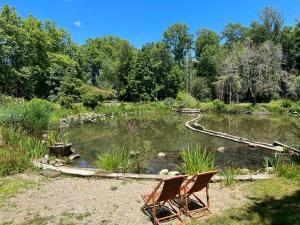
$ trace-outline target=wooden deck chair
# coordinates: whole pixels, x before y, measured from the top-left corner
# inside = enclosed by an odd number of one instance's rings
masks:
[[[154,223],[160,225],[160,221],[165,220],[171,219],[173,217],[177,217],[182,223],[181,214],[181,209],[177,212],[172,204],[171,200],[180,194],[180,190],[184,181],[188,176],[186,175],[179,175],[181,176],[176,176],[174,177],[161,180],[155,188],[151,193],[143,194],[141,196],[145,203],[144,204],[141,209],[144,213],[147,213],[147,208],[150,212]],[[167,202],[171,208],[170,212],[169,210],[170,215],[163,217],[159,218],[158,219],[157,214],[159,207],[164,207]],[[161,185],[163,185],[161,191],[159,191],[159,189]]]
[[[179,199],[184,198],[184,207],[183,209],[184,213],[194,219],[196,219],[209,214],[211,213],[210,208],[209,195],[208,190],[209,192],[209,183],[211,179],[218,171],[211,171],[207,172],[201,173],[194,175],[191,179],[187,179],[185,183],[183,185],[181,189],[181,198],[177,198]],[[206,204],[198,197],[197,197],[195,193],[200,191],[204,189],[205,187],[206,193],[206,200],[207,204]],[[189,203],[193,203],[197,204],[197,205],[196,209],[189,209]],[[190,198],[192,195],[194,199]]]

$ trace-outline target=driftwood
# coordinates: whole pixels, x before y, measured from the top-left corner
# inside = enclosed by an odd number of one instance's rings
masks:
[[[201,113],[198,117],[185,123],[186,127],[194,131],[203,133],[209,135],[213,136],[218,137],[236,142],[246,144],[250,146],[251,147],[257,147],[265,149],[272,150],[278,152],[283,152],[285,148],[289,150],[294,152],[299,153],[299,150],[296,149],[289,146],[276,141],[272,144],[254,141],[240,137],[228,134],[207,129],[202,125],[201,126],[198,122],[202,117]]]

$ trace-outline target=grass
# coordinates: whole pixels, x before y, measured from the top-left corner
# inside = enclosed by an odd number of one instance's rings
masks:
[[[188,145],[187,148],[183,148],[181,152],[181,156],[183,161],[180,167],[181,171],[185,172],[184,173],[192,175],[198,173],[208,171],[214,168],[214,161],[215,157],[213,152],[207,151],[206,149],[202,149],[202,147],[198,144],[194,144],[196,145]]]
[[[4,200],[17,194],[24,190],[35,186],[36,184],[37,183],[31,180],[19,178],[0,178],[0,202],[4,201]]]
[[[246,203],[243,207],[228,209],[218,215],[217,214],[213,215],[206,221],[198,222],[200,221],[194,221],[189,224],[192,225],[209,224],[240,225],[248,225],[252,224],[257,225],[262,225],[300,224],[300,196],[299,181],[291,181],[281,177],[275,179],[252,182],[244,186],[243,188],[250,202]]]
[[[239,168],[230,167],[226,167],[221,171],[221,175],[225,178],[222,182],[223,183],[227,186],[231,186],[235,183],[234,176],[238,174],[239,170]]]
[[[0,176],[3,176],[21,172],[32,166],[31,160],[42,156],[46,153],[47,149],[46,145],[40,140],[31,136],[27,136],[24,132],[20,130],[16,130],[12,128],[2,128],[1,131],[3,142],[3,146],[0,146]]]

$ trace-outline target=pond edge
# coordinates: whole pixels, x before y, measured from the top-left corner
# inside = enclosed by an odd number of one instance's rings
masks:
[[[128,178],[132,179],[147,180],[163,180],[161,179],[172,177],[167,175],[146,174],[124,173],[107,173],[95,168],[82,168],[74,167],[60,166],[58,167],[50,165],[37,162],[33,162],[33,163],[36,168],[43,169],[47,169],[57,171],[62,173],[63,174],[75,176],[86,177],[99,177],[104,178],[123,179]],[[270,174],[265,174],[261,173],[261,174],[240,175],[236,175],[234,176],[234,180],[239,181],[249,181],[262,180],[274,178],[274,175]],[[212,178],[212,182],[219,182],[226,179],[222,176],[216,175]]]

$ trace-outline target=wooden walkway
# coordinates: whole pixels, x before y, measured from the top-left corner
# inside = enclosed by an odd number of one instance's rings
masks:
[[[298,154],[300,153],[300,151],[296,149],[276,141],[272,144],[254,141],[240,137],[228,134],[207,129],[202,125],[201,125],[197,122],[202,118],[202,114],[201,113],[198,117],[185,123],[186,127],[194,131],[199,132],[216,137],[218,137],[229,140],[239,143],[246,144],[250,147],[257,147],[265,149],[272,150],[278,152],[283,152],[286,147],[289,150]]]

